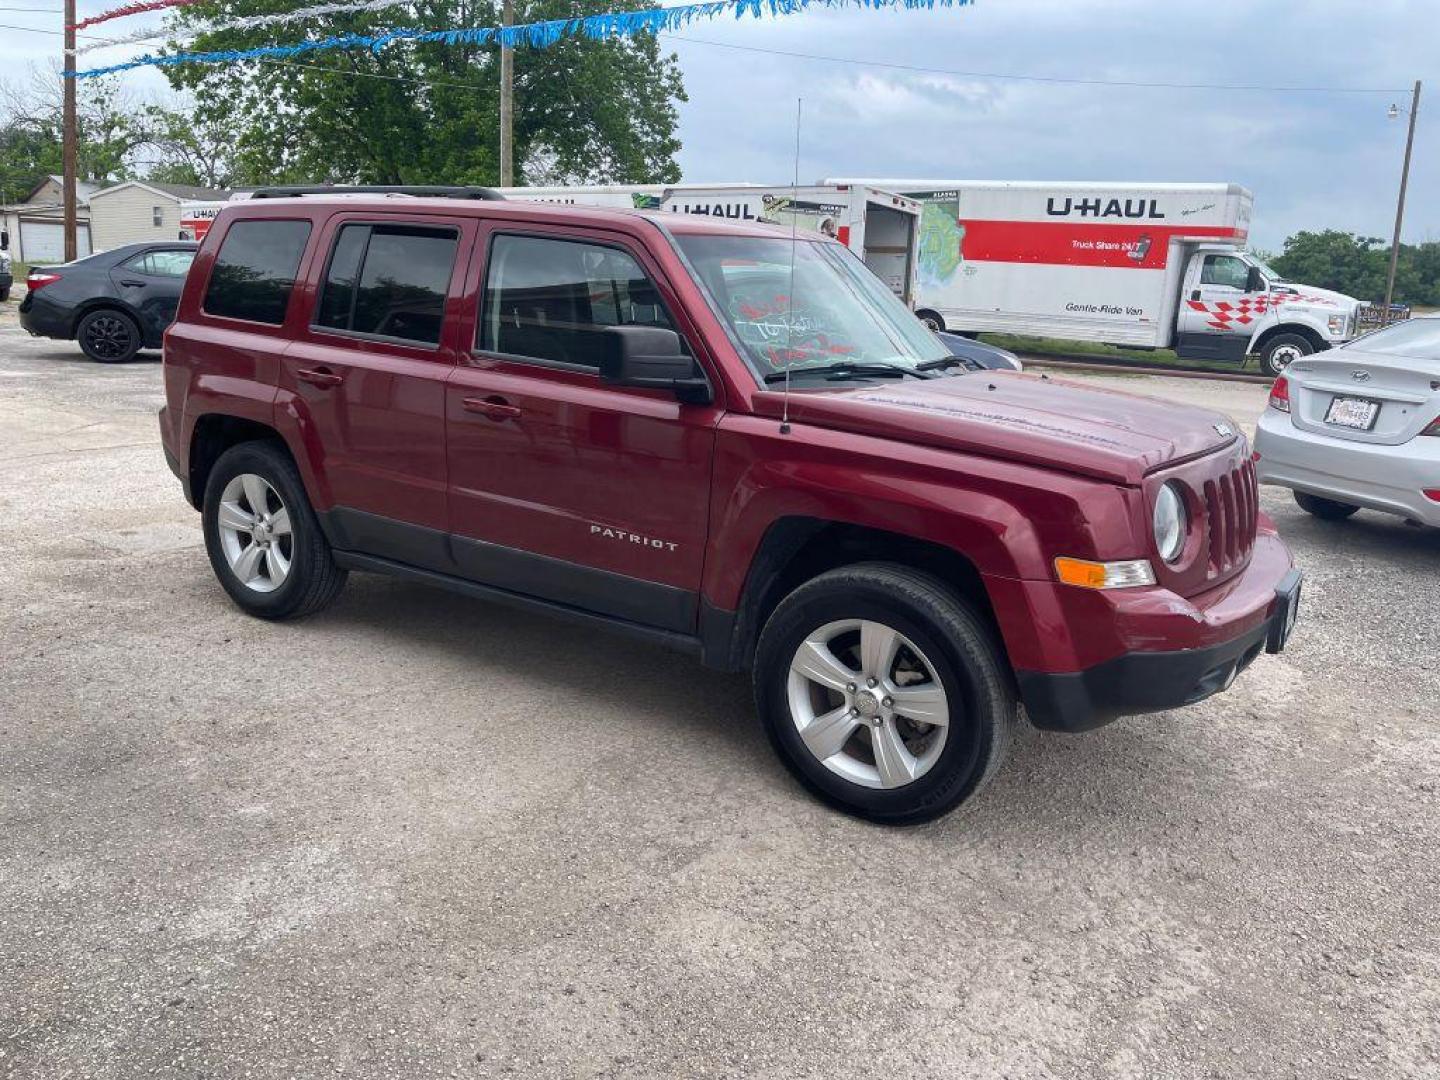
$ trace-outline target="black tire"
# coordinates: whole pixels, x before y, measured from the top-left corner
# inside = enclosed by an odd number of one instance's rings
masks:
[[[945,331],[945,323],[942,317],[937,313],[931,310],[925,309],[916,312],[916,315],[924,325],[933,332],[941,332]]]
[[[827,572],[798,587],[780,603],[768,620],[758,642],[753,678],[756,703],[766,731],[781,760],[803,785],[822,800],[848,813],[886,825],[910,825],[940,817],[980,791],[996,772],[1008,749],[1017,716],[1016,698],[1007,664],[990,628],[968,602],[935,577],[895,564],[861,563]],[[792,717],[789,694],[790,661],[807,637],[830,622],[856,619],[882,621],[920,649],[945,693],[950,714],[945,742],[929,771],[896,788],[865,787],[832,771],[807,748]],[[856,729],[863,749],[869,736]]]
[[[1280,333],[1269,339],[1261,350],[1259,362],[1261,371],[1268,376],[1277,377],[1298,357],[1308,355],[1315,351],[1313,342],[1302,334],[1294,333]]]
[[[10,297],[10,290],[9,286],[4,288],[0,288],[0,303],[7,302]]]
[[[78,324],[76,332],[77,343],[88,358],[99,363],[122,363],[133,359],[143,344],[142,332],[134,319],[124,312],[110,308],[102,308],[86,313]]]
[[[336,565],[329,546],[304,489],[303,481],[287,451],[279,443],[259,441],[236,445],[221,455],[208,476],[202,512],[203,528],[208,554],[218,580],[235,603],[248,613],[265,619],[282,620],[307,616],[329,605],[343,589],[348,573]],[[218,521],[222,495],[231,480],[244,474],[254,474],[268,482],[289,512],[291,528],[290,567],[283,583],[272,591],[262,593],[246,585],[232,570],[222,545]]]
[[[1330,521],[1343,521],[1357,513],[1360,508],[1357,506],[1325,498],[1296,490],[1294,496],[1296,502],[1302,510],[1320,519]]]

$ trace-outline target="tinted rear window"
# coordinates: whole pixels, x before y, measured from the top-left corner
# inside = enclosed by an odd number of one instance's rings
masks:
[[[445,300],[458,246],[458,232],[449,228],[353,224],[342,227],[334,246],[315,320],[316,325],[358,333],[434,345],[440,340]]]
[[[203,302],[203,309],[208,314],[276,325],[283,323],[296,274],[311,228],[309,221],[279,220],[236,221],[228,230],[214,265]]]

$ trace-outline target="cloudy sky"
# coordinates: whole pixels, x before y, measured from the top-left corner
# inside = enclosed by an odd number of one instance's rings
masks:
[[[1273,250],[1296,229],[1333,227],[1389,237],[1404,144],[1405,122],[1386,119],[1391,101],[1406,107],[1414,78],[1426,80],[1431,97],[1421,106],[1405,231],[1408,240],[1440,239],[1440,0],[1307,0],[1303,3],[1249,3],[1220,0],[979,0],[971,7],[918,12],[849,10],[753,21],[699,22],[666,42],[680,57],[691,101],[681,110],[682,166],[687,181],[787,181],[794,169],[795,99],[803,98],[800,165],[802,181],[829,175],[878,175],[965,179],[1063,179],[1240,182],[1256,193],[1253,242]],[[0,30],[0,71],[12,72],[55,51],[58,38]],[[45,8],[45,12],[0,11],[0,24],[55,28],[59,0],[0,0],[0,7]],[[1088,85],[1052,80],[1225,84],[1260,88],[1228,90]],[[158,93],[162,82],[151,73],[130,77],[137,95]],[[113,23],[118,32],[159,20],[152,15]],[[81,13],[105,9],[119,0],[81,0]],[[756,50],[841,58],[841,63]],[[1305,93],[1269,87],[1317,87]],[[122,50],[91,54],[108,61]]]

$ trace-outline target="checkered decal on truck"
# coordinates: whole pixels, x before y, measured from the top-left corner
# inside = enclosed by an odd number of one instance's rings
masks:
[[[1239,326],[1246,326],[1271,310],[1284,304],[1300,302],[1336,306],[1335,301],[1318,295],[1271,293],[1241,300],[1234,303],[1226,301],[1207,302],[1192,299],[1187,301],[1190,309],[1210,315],[1207,325],[1220,330],[1229,330]]]

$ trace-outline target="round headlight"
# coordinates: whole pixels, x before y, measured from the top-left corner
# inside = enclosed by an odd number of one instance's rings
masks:
[[[1187,517],[1183,498],[1173,483],[1167,483],[1160,490],[1156,498],[1153,514],[1153,531],[1158,552],[1166,562],[1173,562],[1178,559],[1184,549],[1187,530]]]

